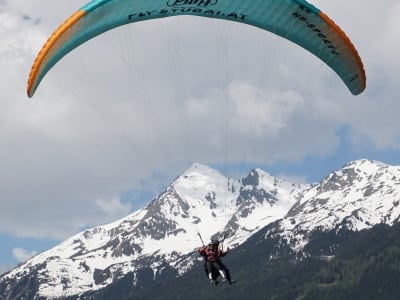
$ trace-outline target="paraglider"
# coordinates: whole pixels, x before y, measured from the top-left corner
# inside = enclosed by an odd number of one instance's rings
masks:
[[[363,92],[366,86],[366,76],[362,61],[355,47],[344,31],[325,14],[317,8],[304,0],[158,0],[92,0],[74,13],[59,26],[50,36],[38,54],[32,66],[27,85],[27,96],[31,98],[46,75],[64,56],[91,39],[105,32],[126,24],[161,18],[185,15],[218,19],[233,22],[237,22],[260,28],[289,40],[313,54],[330,67],[344,83],[352,94],[357,95]],[[221,261],[221,257],[226,255],[228,251],[221,251],[218,241],[212,241],[210,244],[199,249],[199,254],[205,257],[206,274],[213,283],[217,283],[216,279],[219,275],[229,283],[233,283],[228,269]]]
[[[220,275],[222,277],[222,281],[227,281],[231,285],[236,282],[231,278],[229,269],[222,262],[221,258],[225,256],[230,252],[229,247],[224,251],[222,244],[226,237],[227,237],[227,233],[225,232],[221,241],[217,239],[211,239],[211,242],[206,246],[199,232],[198,235],[202,243],[202,247],[198,248],[198,252],[204,259],[204,268],[206,275],[210,282],[214,284],[215,286],[219,283],[217,279]]]
[[[205,270],[210,281],[212,283],[216,285],[218,284],[217,277],[220,275],[223,281],[227,281],[230,284],[234,284],[231,278],[229,269],[223,264],[221,258],[225,256],[229,253],[229,247],[224,251],[221,249],[219,240],[214,239],[206,246],[202,246],[198,251],[200,255],[204,257],[205,261]]]
[[[27,93],[29,97],[33,96],[38,86],[48,72],[57,62],[74,49],[92,38],[116,27],[131,23],[160,18],[185,15],[213,18],[242,23],[257,27],[274,33],[299,45],[315,55],[335,71],[353,95],[358,95],[366,88],[366,77],[362,61],[355,47],[345,33],[325,14],[317,8],[304,0],[242,0],[238,1],[226,0],[154,0],[150,1],[138,0],[93,0],[74,13],[54,31],[42,48],[34,62],[28,80]]]

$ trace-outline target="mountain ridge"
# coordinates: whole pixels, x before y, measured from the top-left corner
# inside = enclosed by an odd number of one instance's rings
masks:
[[[20,282],[29,279],[38,281],[29,290],[36,295],[46,297],[66,297],[104,288],[129,273],[140,274],[140,270],[150,269],[154,280],[167,270],[174,270],[177,277],[191,269],[195,262],[194,252],[200,244],[197,234],[200,230],[204,237],[217,237],[225,231],[229,234],[225,243],[234,248],[239,246],[255,233],[269,224],[276,224],[266,235],[275,235],[298,251],[304,248],[312,232],[323,224],[327,230],[343,222],[353,229],[361,229],[382,222],[394,223],[399,221],[400,208],[396,201],[400,200],[400,168],[366,160],[356,160],[329,174],[319,182],[311,185],[300,185],[277,179],[261,169],[253,169],[241,180],[227,178],[212,168],[199,164],[194,164],[175,180],[159,195],[141,209],[117,221],[90,229],[73,236],[57,246],[36,256],[0,277],[0,287],[4,287],[5,293]],[[141,284],[139,279],[133,276],[133,288]],[[369,203],[368,208],[360,207],[360,203]],[[377,207],[372,205],[380,199]]]

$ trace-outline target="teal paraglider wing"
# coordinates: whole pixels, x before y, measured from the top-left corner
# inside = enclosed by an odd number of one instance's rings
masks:
[[[104,32],[125,24],[158,18],[182,15],[193,15],[202,17],[215,18],[244,23],[272,32],[299,45],[317,56],[334,70],[343,81],[353,95],[357,95],[365,89],[366,83],[366,77],[362,61],[355,47],[347,36],[329,17],[314,6],[303,0],[150,0],[93,0],[84,6],[76,12],[54,31],[42,48],[34,62],[28,81],[27,94],[32,97],[41,81],[49,70],[64,56],[83,43]]]

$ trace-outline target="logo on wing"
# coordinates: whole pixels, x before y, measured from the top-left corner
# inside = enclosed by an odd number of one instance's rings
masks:
[[[179,7],[186,6],[191,5],[189,6],[206,7],[211,6],[217,4],[218,0],[168,0],[166,4],[170,7]]]

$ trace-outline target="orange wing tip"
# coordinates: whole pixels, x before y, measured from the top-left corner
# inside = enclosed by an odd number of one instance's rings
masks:
[[[357,61],[360,71],[361,69],[362,83],[362,89],[358,94],[365,90],[366,84],[366,76],[364,66],[362,62],[361,58],[357,50],[354,45],[344,31],[331,19],[324,13],[321,10],[318,15],[326,22],[339,34],[346,45],[350,48],[354,55]]]
[[[36,89],[40,82],[38,77],[42,68],[45,59],[54,46],[65,33],[67,31],[75,24],[85,16],[86,12],[83,10],[79,10],[72,15],[61,24],[51,35],[41,49],[38,54],[32,66],[28,80],[27,87],[27,94],[30,99],[35,92]]]

